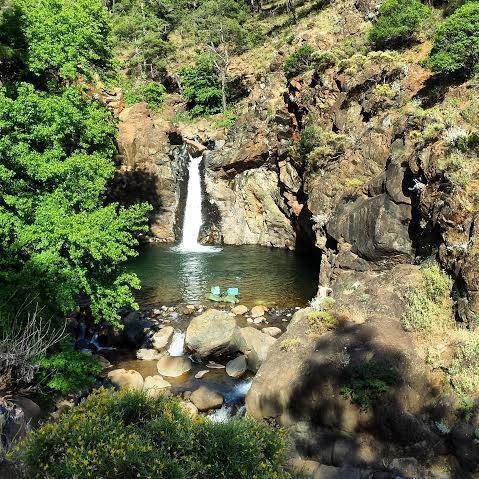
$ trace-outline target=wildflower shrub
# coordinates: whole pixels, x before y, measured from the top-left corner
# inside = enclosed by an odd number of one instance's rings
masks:
[[[435,35],[432,51],[426,63],[426,65],[439,74],[448,75],[452,75],[459,74],[467,76],[471,76],[479,71],[479,2],[469,2],[458,9],[439,27]]]
[[[191,418],[182,408],[178,401],[169,397],[147,398],[142,392],[104,390],[100,388],[81,404],[62,416],[57,423],[47,423],[30,435],[14,454],[22,466],[26,477],[30,479],[63,479],[67,478],[124,479],[189,479],[193,478],[212,479],[285,479],[291,477],[282,469],[281,462],[284,447],[282,435],[267,425],[248,419],[235,419],[225,423],[214,423],[203,417]]]
[[[372,28],[369,34],[370,41],[377,49],[399,48],[408,44],[413,40],[423,20],[427,17],[431,10],[425,5],[418,0],[386,0],[380,8],[378,20]]]

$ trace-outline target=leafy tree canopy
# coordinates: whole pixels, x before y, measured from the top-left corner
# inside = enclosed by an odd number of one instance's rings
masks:
[[[414,39],[414,36],[420,25],[430,12],[430,8],[423,4],[418,0],[386,0],[380,8],[378,20],[372,28],[369,35],[371,43],[377,48],[381,49],[394,48],[398,48],[408,44]]]
[[[438,29],[434,38],[433,47],[429,58],[426,63],[430,68],[443,75],[458,74],[469,76],[479,71],[479,2],[469,2],[458,9],[449,17],[445,21]]]

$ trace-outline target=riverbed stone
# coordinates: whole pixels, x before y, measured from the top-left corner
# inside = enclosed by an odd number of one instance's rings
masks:
[[[201,386],[197,389],[191,394],[190,401],[197,407],[199,411],[206,411],[212,409],[219,408],[223,404],[224,400],[223,396],[216,391],[206,386]]]
[[[192,363],[190,359],[186,357],[175,357],[165,356],[158,361],[157,366],[158,371],[162,376],[171,377],[177,377],[181,376],[190,370],[192,366]]]
[[[282,334],[282,330],[280,328],[276,327],[267,327],[260,330],[264,333],[269,335],[273,337],[277,337],[281,335]]]
[[[253,318],[253,323],[256,324],[260,324],[264,322],[266,322],[266,318],[263,316],[259,316],[261,317],[257,317]]]
[[[209,309],[204,313],[194,318],[189,325],[186,332],[186,344],[189,349],[195,352],[201,357],[206,357],[213,354],[222,354],[228,352],[233,352],[237,350],[236,344],[239,333],[239,329],[234,318],[230,317],[227,312],[214,309]]]
[[[161,358],[161,353],[160,353],[155,349],[139,349],[136,354],[137,359],[149,361],[158,360]]]
[[[241,339],[242,337],[241,351],[246,355],[248,368],[255,373],[267,357],[270,348],[276,341],[276,339],[267,334],[265,334],[258,330],[252,327],[246,327],[241,329]]]
[[[153,376],[149,376],[144,379],[144,384],[143,388],[149,397],[155,398],[162,394],[171,387],[171,384],[167,381],[160,375]]]
[[[134,370],[126,370],[122,368],[111,371],[108,373],[108,377],[111,382],[115,387],[125,389],[139,390],[143,389],[144,380],[140,373]]]
[[[254,319],[255,318],[263,316],[267,309],[265,306],[259,305],[254,307],[253,307],[251,311],[251,315]]]
[[[195,374],[195,378],[197,379],[201,379],[202,378],[208,373],[209,373],[209,370],[203,370],[199,371],[199,372]]]
[[[153,348],[159,351],[163,351],[167,346],[171,339],[174,332],[174,328],[170,326],[166,326],[159,331],[154,334],[152,338],[152,342]]]
[[[232,313],[234,313],[236,315],[241,315],[239,316],[246,314],[249,310],[246,306],[242,305],[238,305],[233,308],[232,309]]]
[[[247,369],[247,365],[246,356],[242,355],[230,361],[226,365],[226,372],[230,377],[237,378],[243,376]]]

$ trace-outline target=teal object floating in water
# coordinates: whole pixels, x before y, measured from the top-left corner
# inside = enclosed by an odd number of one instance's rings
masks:
[[[228,296],[238,296],[239,294],[239,289],[237,288],[228,288],[226,294]]]
[[[221,290],[219,286],[213,286],[211,289],[211,294],[215,296],[220,296],[221,292]]]

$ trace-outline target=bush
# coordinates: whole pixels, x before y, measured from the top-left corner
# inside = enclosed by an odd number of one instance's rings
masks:
[[[423,282],[422,286],[411,290],[406,297],[407,305],[406,311],[402,319],[404,328],[410,331],[430,331],[435,328],[440,328],[451,321],[450,294],[452,286],[451,278],[439,268],[437,264],[423,267],[421,271],[423,278]]]
[[[299,47],[296,51],[291,54],[285,59],[283,67],[285,74],[287,78],[292,78],[305,72],[314,67],[314,60],[313,55],[315,51],[309,44],[305,43]]]
[[[210,55],[199,55],[194,66],[182,68],[179,72],[183,91],[183,96],[187,102],[187,105],[191,115],[196,116],[219,113],[221,111],[222,95],[220,81],[217,73],[214,67],[212,59]]]
[[[86,389],[94,383],[94,376],[101,374],[103,369],[99,361],[90,355],[76,351],[71,348],[66,348],[65,350],[54,354],[40,360],[41,371],[41,375],[47,382],[47,386],[64,394],[75,393]]]
[[[386,0],[382,5],[379,11],[379,16],[377,21],[371,29],[369,35],[370,42],[378,49],[398,48],[410,43],[418,29],[422,21],[427,17],[431,10],[418,0]]]
[[[280,463],[284,448],[282,435],[267,425],[248,419],[236,419],[223,423],[214,423],[202,417],[192,419],[182,408],[176,399],[165,397],[152,399],[140,392],[104,390],[96,391],[85,401],[65,414],[55,423],[47,423],[29,435],[13,454],[23,467],[26,477],[34,479],[96,478],[100,479],[121,478],[189,479],[193,478],[212,479],[285,479],[290,477],[283,469]]]
[[[166,94],[166,90],[163,84],[155,82],[149,82],[133,85],[125,85],[124,90],[126,103],[130,105],[141,102],[146,102],[151,109],[158,110],[163,104]]]
[[[439,28],[435,34],[432,51],[426,63],[426,65],[436,72],[445,75],[452,75],[457,74],[467,76],[471,76],[479,71],[479,3],[475,2],[470,2],[462,6],[445,21]]]

